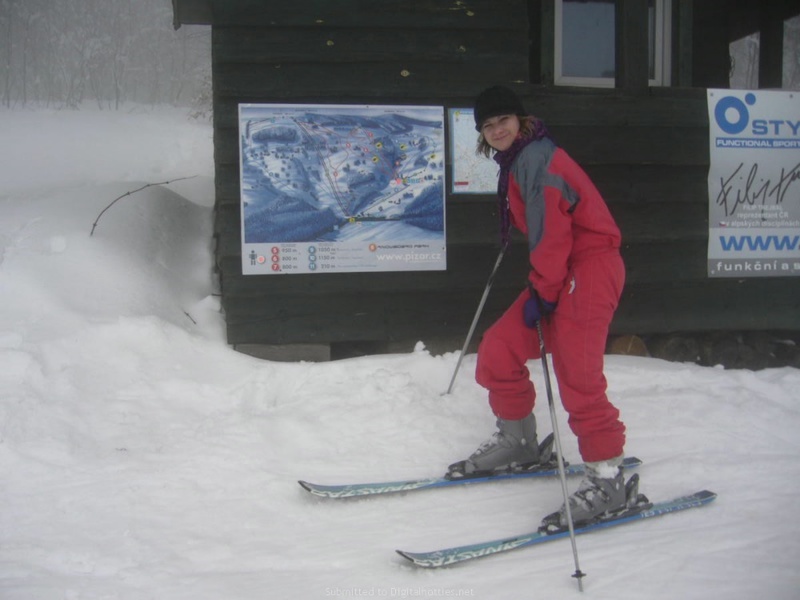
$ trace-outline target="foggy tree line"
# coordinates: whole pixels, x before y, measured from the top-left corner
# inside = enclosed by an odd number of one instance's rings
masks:
[[[0,0],[0,105],[11,109],[33,105],[57,108],[76,108],[87,102],[104,109],[117,109],[127,102],[143,104],[169,104],[195,107],[199,110],[210,111],[211,100],[210,45],[210,27],[183,26],[175,32],[172,25],[172,9],[170,0]]]
[[[759,67],[760,37],[757,32],[730,44],[730,55],[731,61],[730,84],[731,88],[744,89],[758,89]],[[783,62],[782,88],[789,90],[800,90],[800,15],[784,21]]]
[[[783,75],[783,89],[796,90],[800,90],[800,15],[784,21]]]

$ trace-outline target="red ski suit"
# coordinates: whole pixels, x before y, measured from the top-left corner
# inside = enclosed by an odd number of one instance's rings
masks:
[[[509,174],[508,197],[511,224],[527,235],[530,254],[530,282],[541,298],[557,305],[553,313],[541,321],[546,347],[551,356],[562,402],[569,415],[569,425],[577,437],[582,458],[589,463],[622,456],[625,439],[625,426],[619,419],[619,412],[609,401],[606,394],[607,383],[603,371],[603,360],[608,330],[624,284],[625,270],[619,251],[621,234],[599,192],[582,169],[562,150],[545,137],[524,147],[511,165]],[[529,295],[527,288],[502,316],[486,332],[479,347],[476,375],[477,382],[489,390],[489,403],[496,416],[506,420],[522,419],[532,412],[536,395],[526,364],[527,359],[540,358],[538,334],[523,323],[523,306]]]

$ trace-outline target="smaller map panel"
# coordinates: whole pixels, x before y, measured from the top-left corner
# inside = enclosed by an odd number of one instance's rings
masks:
[[[239,114],[242,251],[243,274],[323,273],[373,271],[446,270],[444,167],[445,163],[443,107],[410,106],[239,104]]]
[[[497,189],[498,166],[492,159],[476,154],[478,135],[475,129],[473,110],[469,108],[454,108],[448,110],[450,135],[450,154],[452,158],[453,172],[451,193],[478,194],[494,194]]]

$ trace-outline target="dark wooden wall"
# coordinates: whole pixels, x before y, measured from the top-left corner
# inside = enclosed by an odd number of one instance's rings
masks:
[[[449,195],[447,201],[448,271],[267,276],[241,275],[237,106],[242,102],[434,104],[452,107],[470,106],[474,96],[486,86],[501,83],[516,89],[531,111],[546,120],[557,142],[582,164],[604,194],[622,230],[628,283],[612,329],[619,334],[738,329],[800,329],[800,279],[710,279],[706,278],[708,131],[705,89],[660,88],[629,95],[622,90],[592,90],[529,84],[529,25],[536,26],[537,14],[529,15],[529,4],[538,10],[543,3],[520,0],[488,0],[368,0],[267,2],[259,0],[212,0],[217,259],[230,344],[332,344],[362,342],[382,343],[464,338],[499,248],[494,196]],[[486,306],[479,330],[495,319],[522,288],[527,271],[525,242],[517,240],[504,262]],[[695,23],[693,36],[704,35]]]

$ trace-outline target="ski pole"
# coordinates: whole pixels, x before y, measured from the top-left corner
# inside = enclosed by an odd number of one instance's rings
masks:
[[[445,394],[450,394],[452,390],[455,380],[463,359],[473,335],[488,296],[491,287],[508,245],[508,243],[503,244],[499,253],[493,269],[486,284],[482,297],[478,306],[466,338],[459,357],[448,388]]]
[[[541,321],[537,321],[536,326],[539,339],[539,344],[545,384],[549,407],[556,450],[558,467],[565,507],[570,540],[571,540],[575,569],[573,576],[577,579],[579,590],[583,591],[582,579],[586,574],[581,571],[580,567],[572,514],[569,500],[565,468],[559,431],[557,421],[547,358]]]

